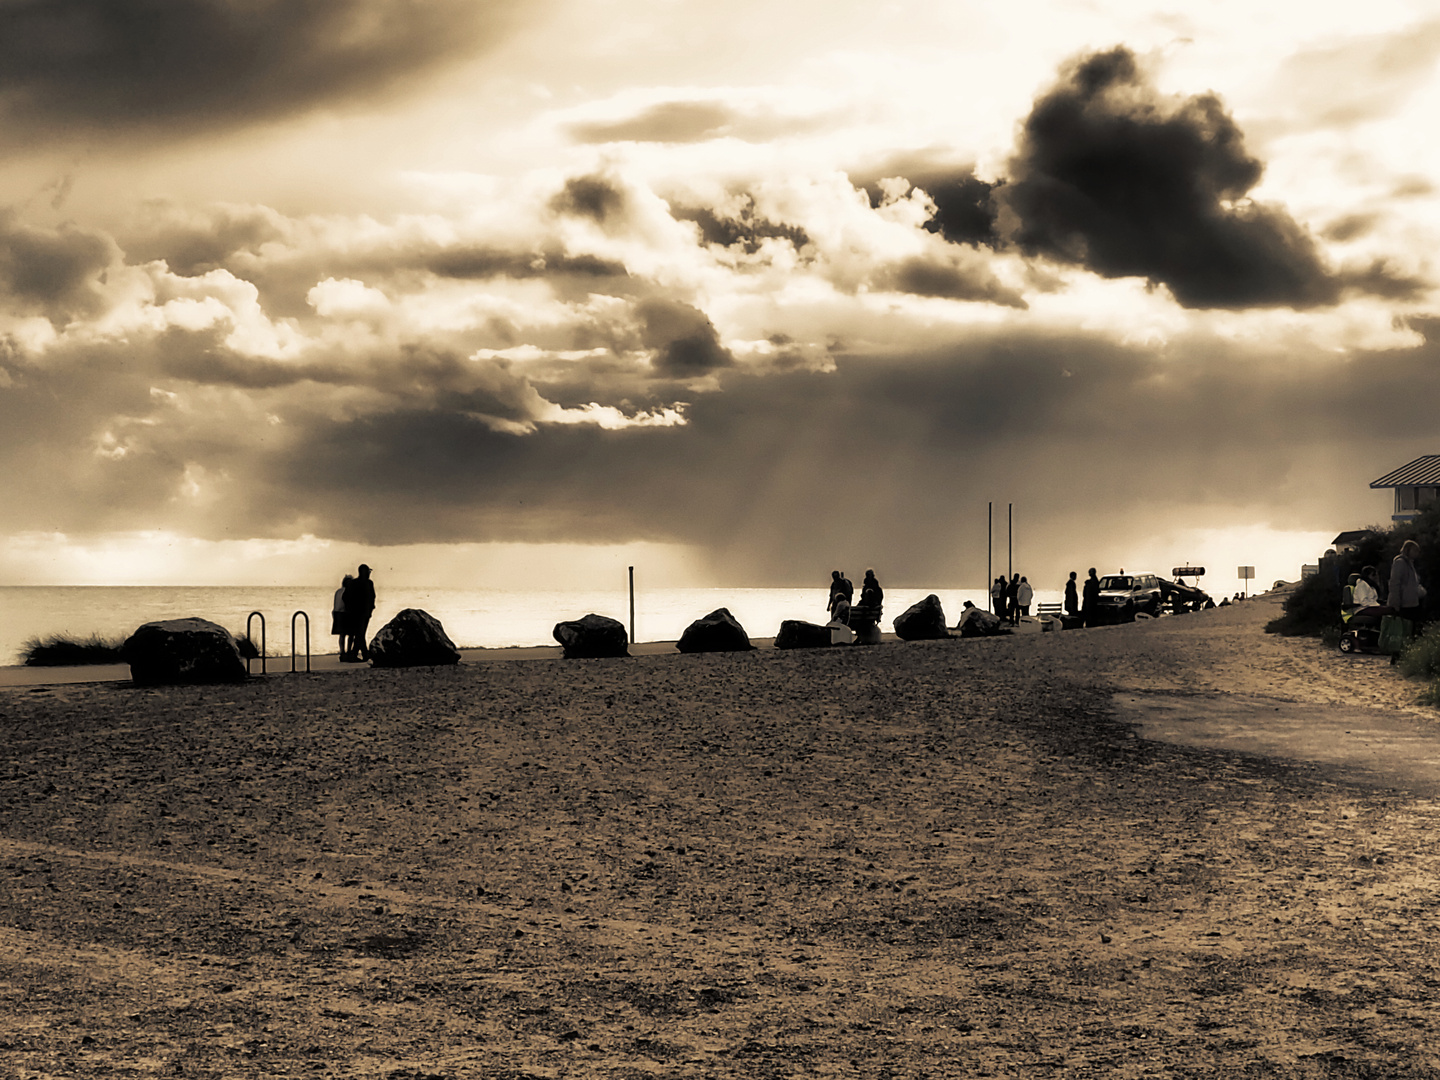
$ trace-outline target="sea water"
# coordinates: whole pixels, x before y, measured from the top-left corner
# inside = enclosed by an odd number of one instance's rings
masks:
[[[208,619],[244,637],[248,626],[252,640],[260,644],[262,615],[267,655],[291,656],[292,625],[298,654],[305,655],[307,616],[311,654],[336,652],[330,617],[334,588],[195,586],[13,586],[0,588],[0,665],[18,665],[26,640],[60,634],[78,638],[123,638],[147,621],[193,616]],[[631,625],[630,597],[626,589],[564,592],[389,587],[381,580],[370,634],[404,608],[422,608],[440,621],[449,637],[461,648],[554,645],[553,628],[557,622],[576,619],[593,612]],[[783,620],[827,621],[828,581],[817,588],[685,588],[637,590],[634,600],[634,641],[675,641],[692,621],[724,606],[754,638],[774,637]],[[886,590],[882,630],[891,631],[893,617],[931,592],[940,597],[948,623],[954,625],[966,599],[985,607],[985,590],[896,588]],[[1059,602],[1060,592],[1037,590],[1034,602]]]

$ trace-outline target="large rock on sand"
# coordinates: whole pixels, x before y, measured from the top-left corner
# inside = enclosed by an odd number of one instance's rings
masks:
[[[677,643],[677,649],[683,653],[742,651],[754,649],[743,627],[726,608],[720,608],[693,622],[687,627]]]
[[[826,647],[832,645],[832,633],[830,627],[799,620],[784,620],[774,641],[775,647],[782,649]]]
[[[377,632],[369,646],[372,665],[378,667],[434,666],[456,664],[460,659],[459,651],[445,632],[441,622],[423,610],[407,608],[400,612]]]
[[[931,594],[909,608],[894,619],[894,629],[897,636],[906,641],[948,638],[949,634],[941,602],[936,594]]]
[[[151,622],[140,626],[122,645],[122,657],[130,667],[134,684],[146,686],[240,682],[247,678],[247,668],[230,633],[224,628],[210,621],[194,617]]]
[[[566,659],[585,658],[628,657],[628,638],[624,625],[615,620],[591,612],[579,620],[556,623],[552,634],[563,647],[563,655]]]

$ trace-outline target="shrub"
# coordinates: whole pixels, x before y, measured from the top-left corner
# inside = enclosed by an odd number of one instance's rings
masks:
[[[1322,573],[1304,579],[1284,602],[1284,613],[1268,623],[1265,628],[1266,632],[1290,636],[1317,636],[1339,623],[1341,591],[1332,576]]]
[[[1440,679],[1440,626],[1432,625],[1403,649],[1397,660],[1397,667],[1405,677],[1431,680]]]
[[[96,634],[82,640],[63,634],[56,634],[45,638],[31,637],[22,647],[21,655],[26,666],[73,666],[122,663],[121,650],[123,639],[105,639]]]
[[[1383,590],[1388,576],[1390,563],[1404,538],[1395,530],[1372,526],[1369,533],[1353,551],[1322,559],[1319,573],[1301,581],[1284,603],[1284,613],[1266,625],[1266,632],[1290,636],[1320,636],[1329,628],[1338,628],[1343,586],[1351,575],[1367,565],[1374,565]],[[1437,536],[1440,536],[1440,519],[1437,519]]]

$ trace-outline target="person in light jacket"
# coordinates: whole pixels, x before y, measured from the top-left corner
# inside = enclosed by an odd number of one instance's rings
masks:
[[[1027,618],[1030,614],[1030,608],[1033,597],[1033,589],[1026,577],[1022,576],[1018,585],[1016,597],[1020,615]]]

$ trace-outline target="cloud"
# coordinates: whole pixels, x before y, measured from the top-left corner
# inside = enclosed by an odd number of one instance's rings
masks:
[[[95,135],[146,128],[195,129],[280,117],[321,104],[375,97],[398,82],[465,55],[497,37],[519,4],[438,0],[420,4],[397,0],[90,0],[9,0],[0,6],[0,112],[12,132],[44,139],[59,131]]]
[[[952,251],[932,252],[906,258],[888,266],[875,275],[874,284],[878,287],[920,296],[965,301],[981,301],[1023,309],[1027,304],[1018,292],[1001,284],[983,260]]]
[[[389,543],[428,539],[666,540],[704,546],[740,581],[794,581],[833,555],[907,584],[963,579],[983,566],[985,500],[1016,502],[1021,566],[1061,566],[1067,561],[1124,563],[1129,538],[1150,535],[1157,518],[1181,527],[1214,527],[1239,519],[1294,528],[1338,528],[1362,510],[1368,480],[1432,431],[1426,405],[1440,389],[1436,346],[1323,363],[1263,363],[1254,351],[1196,339],[1164,358],[1094,336],[999,332],[967,335],[946,348],[885,357],[842,357],[831,374],[726,372],[723,393],[702,396],[687,410],[685,427],[611,431],[554,425],[521,439],[451,411],[404,409],[312,425],[278,487],[317,513],[325,534]]]
[[[753,196],[742,192],[735,195],[726,207],[688,206],[683,204],[672,207],[672,214],[678,220],[693,222],[698,228],[702,243],[728,247],[736,247],[746,254],[753,254],[759,251],[767,239],[785,239],[798,251],[811,242],[803,227],[770,220],[757,212]]]
[[[880,181],[894,177],[902,178],[928,195],[936,209],[924,228],[940,235],[950,243],[995,247],[1000,241],[995,226],[998,207],[994,196],[1000,184],[978,179],[971,163],[955,163],[942,154],[924,151],[893,156],[881,164],[852,172],[852,180],[869,195],[872,206],[879,207],[887,197]]]
[[[682,379],[703,376],[734,363],[734,357],[721,343],[714,325],[702,311],[686,303],[663,298],[652,298],[641,302],[635,310],[642,323],[641,340],[645,347],[654,351],[654,366],[659,374]]]
[[[1190,308],[1315,307],[1337,303],[1346,288],[1374,292],[1384,272],[1373,269],[1354,277],[1330,270],[1312,235],[1280,206],[1251,201],[1247,194],[1261,179],[1263,164],[1246,150],[1240,129],[1214,94],[1169,99],[1155,91],[1132,53],[1119,47],[1072,62],[1056,86],[1042,96],[1024,123],[1019,149],[1010,165],[1012,180],[998,194],[1010,218],[1007,233],[1026,252],[1081,265],[1105,277],[1137,276],[1167,287],[1181,305]]]
[[[703,101],[669,101],[657,103],[631,116],[616,120],[575,123],[568,129],[577,141],[591,143],[626,141],[681,143],[697,142],[720,135],[738,119],[736,110],[717,102]]]
[[[41,314],[62,325],[73,317],[95,314],[101,307],[100,286],[104,271],[119,257],[119,248],[107,237],[70,224],[51,229],[24,224],[12,210],[0,210],[0,290],[12,314],[28,311]]]
[[[1366,122],[1394,115],[1409,97],[1433,77],[1440,50],[1440,20],[1432,19],[1393,33],[1362,36],[1334,45],[1305,49],[1287,58],[1277,69],[1273,94],[1282,102],[1287,132],[1328,128],[1349,129]]]
[[[233,257],[238,253],[255,253],[265,244],[283,240],[293,231],[291,223],[270,207],[220,204],[198,209],[185,208],[168,201],[148,202],[120,233],[119,239],[131,263],[164,260],[174,273],[187,276],[202,274],[215,269],[236,269]]]
[[[673,144],[691,144],[722,138],[731,138],[752,142],[765,142],[782,136],[801,134],[815,130],[825,121],[818,115],[787,115],[763,104],[740,105],[712,100],[670,100],[657,102],[616,118],[575,121],[565,128],[572,138],[581,143],[598,144],[625,142]]]
[[[622,217],[627,207],[627,196],[623,189],[608,178],[598,175],[586,175],[567,179],[561,191],[552,199],[551,206],[556,212],[590,219],[602,225]]]

